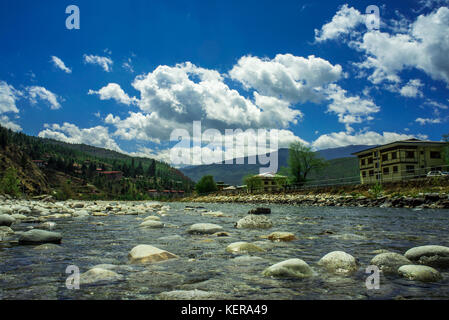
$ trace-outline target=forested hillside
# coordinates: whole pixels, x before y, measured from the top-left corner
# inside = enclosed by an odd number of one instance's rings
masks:
[[[14,132],[0,126],[0,177],[5,183],[15,177],[18,181],[20,193],[33,194],[33,195],[52,192],[59,198],[76,198],[99,199],[103,198],[114,199],[146,199],[152,196],[148,194],[149,190],[163,191],[167,189],[172,190],[189,192],[193,186],[193,182],[180,171],[154,159],[133,157],[110,150],[79,144],[70,144],[49,139],[44,139]]]

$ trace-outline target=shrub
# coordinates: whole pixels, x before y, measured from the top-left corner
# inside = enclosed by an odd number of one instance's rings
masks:
[[[0,182],[0,193],[7,194],[14,196],[19,196],[20,194],[20,181],[17,175],[17,174],[16,170],[12,167],[11,167],[6,170],[4,175],[1,181]]]

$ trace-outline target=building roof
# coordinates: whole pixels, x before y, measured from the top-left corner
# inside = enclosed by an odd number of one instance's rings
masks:
[[[223,189],[224,190],[236,190],[237,188],[233,186],[230,186]]]
[[[281,175],[271,172],[265,172],[267,173],[263,173],[256,175],[257,177],[270,178],[288,178],[285,176]]]
[[[368,152],[368,151],[395,145],[396,144],[407,144],[414,145],[418,144],[425,145],[442,145],[446,144],[446,142],[436,141],[431,141],[415,139],[406,139],[408,140],[403,140],[397,141],[382,145],[380,145],[366,149],[353,153],[351,154],[353,155],[357,155],[362,154]]]

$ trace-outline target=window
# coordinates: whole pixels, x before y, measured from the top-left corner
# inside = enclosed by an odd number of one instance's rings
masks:
[[[361,159],[361,166],[364,166],[365,164],[365,159]]]
[[[375,168],[379,168],[379,163],[377,161],[375,164]]]
[[[394,174],[398,173],[398,166],[393,166],[393,172]]]
[[[365,178],[366,176],[366,171],[362,171],[362,177]]]
[[[369,173],[370,178],[371,177],[374,176],[374,170],[370,170]]]
[[[397,152],[392,152],[391,154],[391,158],[392,160],[397,159]]]
[[[374,157],[377,158],[378,157],[378,153],[376,150],[374,153]]]
[[[430,158],[433,159],[441,159],[441,153],[437,151],[431,151],[430,154]]]
[[[414,166],[406,166],[406,173],[409,174],[414,174],[415,168],[414,170]]]
[[[383,174],[387,174],[388,176],[389,172],[389,167],[385,167],[384,169],[383,167]]]
[[[406,151],[406,158],[411,159],[415,158],[415,154],[414,151]]]
[[[373,162],[373,158],[371,157],[369,158],[368,159],[368,164],[372,164]]]
[[[382,157],[382,161],[388,161],[388,154],[383,154]]]

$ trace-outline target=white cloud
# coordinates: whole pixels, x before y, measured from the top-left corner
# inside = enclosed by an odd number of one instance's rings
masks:
[[[22,130],[21,126],[17,124],[10,120],[8,116],[5,115],[1,115],[0,118],[0,124],[4,127],[12,130],[17,132]]]
[[[417,118],[415,121],[419,123],[420,125],[431,124],[438,124],[442,122],[443,121],[439,118]]]
[[[134,97],[130,98],[118,84],[114,83],[109,83],[108,85],[104,87],[97,91],[91,90],[88,91],[88,94],[91,95],[95,94],[99,95],[100,99],[102,100],[106,100],[113,99],[120,103],[127,105],[133,104],[137,102],[137,99]]]
[[[377,84],[383,81],[396,82],[400,82],[399,72],[409,68],[416,68],[426,73],[435,80],[442,80],[449,84],[449,64],[447,57],[449,54],[449,38],[447,30],[449,29],[449,8],[442,7],[437,10],[427,15],[420,15],[409,27],[408,33],[402,33],[394,35],[382,32],[375,31],[365,33],[361,42],[354,42],[355,46],[366,54],[366,61],[357,65],[361,68],[374,69],[373,73],[369,78],[373,83]]]
[[[86,144],[104,148],[124,153],[123,152],[114,140],[109,135],[108,129],[102,126],[98,126],[90,128],[80,129],[75,125],[70,123],[64,122],[62,126],[56,124],[50,125],[52,126],[47,125],[45,130],[39,132],[38,136],[44,138],[48,138],[75,144]]]
[[[55,56],[52,56],[51,58],[54,65],[56,67],[62,70],[67,73],[72,73],[72,70],[66,66],[64,62],[59,58]]]
[[[328,112],[332,112],[337,114],[340,123],[344,123],[347,127],[347,131],[352,131],[351,124],[356,123],[361,123],[368,120],[368,121],[373,119],[371,115],[380,111],[380,107],[375,104],[372,100],[360,98],[359,96],[348,96],[346,90],[342,89],[339,85],[331,84],[327,90],[328,98],[331,102],[328,107]]]
[[[21,93],[18,91],[12,86],[3,81],[0,81],[0,114],[3,113],[9,112],[18,113],[19,111],[16,105],[16,102]]]
[[[399,91],[402,96],[411,98],[422,97],[423,95],[422,91],[419,89],[425,85],[418,79],[412,79],[404,86]]]
[[[345,3],[334,16],[330,22],[322,26],[321,30],[315,29],[315,41],[320,42],[332,39],[336,39],[340,36],[345,35],[353,31],[356,26],[365,22],[365,17],[357,9],[351,8]]]
[[[360,132],[356,134],[352,135],[347,132],[338,132],[322,135],[312,143],[313,148],[319,150],[330,148],[341,147],[351,145],[377,145],[390,143],[396,141],[404,140],[413,138],[417,137],[413,135],[394,133],[396,132],[384,132],[381,134],[376,132],[370,131],[366,132]],[[428,136],[418,135],[419,138],[426,138]]]
[[[238,62],[229,73],[230,77],[234,80],[241,82],[246,89],[254,89],[263,95],[275,97],[293,103],[301,102],[302,103],[310,101],[315,102],[320,102],[323,98],[321,91],[322,87],[340,79],[342,75],[342,69],[340,65],[333,65],[324,59],[318,58],[312,55],[307,58],[294,56],[290,54],[279,54],[273,59],[261,59],[257,57],[247,56],[240,58]]]
[[[113,62],[110,58],[101,56],[92,55],[88,55],[84,54],[84,62],[90,64],[95,64],[101,66],[106,72],[110,72],[112,67]]]
[[[131,73],[134,73],[134,69],[132,64],[132,60],[133,59],[129,58],[124,62],[123,61],[122,67],[126,70]]]
[[[30,87],[27,87],[27,90],[30,101],[33,105],[37,103],[37,99],[40,99],[45,101],[49,103],[51,109],[55,110],[60,108],[61,106],[59,102],[58,103],[58,98],[55,94],[43,87],[39,86],[34,86]]]

